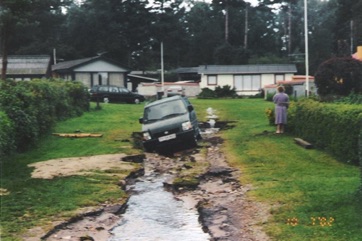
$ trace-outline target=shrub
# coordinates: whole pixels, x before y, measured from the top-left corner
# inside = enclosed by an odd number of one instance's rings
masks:
[[[361,125],[361,129],[359,135],[359,155],[360,167],[361,175],[360,190],[359,189],[360,193],[360,198],[361,206],[362,208],[362,122],[360,123]]]
[[[67,82],[56,80],[37,80],[17,82],[10,80],[0,82],[0,108],[6,115],[10,121],[14,131],[13,136],[13,143],[18,151],[22,151],[35,144],[39,137],[49,132],[57,121],[81,114],[89,109],[89,102],[88,93],[82,84],[75,82]]]
[[[199,95],[197,97],[201,99],[220,98],[230,97],[235,98],[237,97],[236,90],[235,88],[231,88],[231,86],[227,85],[226,85],[222,87],[219,86],[215,87],[215,90],[212,90],[208,88],[203,88]]]
[[[14,140],[12,137],[13,130],[13,126],[11,121],[8,117],[5,112],[0,112],[0,160],[7,154],[9,154],[13,149],[14,151]]]
[[[215,92],[212,90],[208,88],[202,88],[202,89],[200,93],[197,97],[201,99],[210,99],[215,98],[217,97]]]
[[[269,93],[268,91],[266,99],[268,101],[273,101],[273,98],[276,93],[277,92]]]
[[[358,136],[361,128],[362,114],[362,106],[358,105],[330,104],[322,103],[308,99],[300,101],[294,106],[291,106],[288,110],[288,127],[298,136],[307,140],[312,143],[317,147],[324,149],[336,156],[339,160],[349,163],[358,164]]]
[[[335,100],[335,103],[354,104],[362,104],[362,94],[357,94],[353,92],[348,95],[348,96]]]
[[[322,96],[333,95],[346,96],[353,91],[357,93],[362,93],[362,63],[359,61],[352,58],[333,58],[321,64],[318,69],[315,75],[315,83],[318,88],[318,93]]]
[[[265,113],[269,123],[269,125],[274,125],[275,123],[275,116],[274,109],[270,108],[267,108],[265,111]]]
[[[229,85],[225,85],[221,87],[219,86],[216,87],[214,93],[215,91],[216,96],[220,98],[228,97],[232,97],[233,98],[237,97],[236,90],[235,88],[231,88],[231,86]]]

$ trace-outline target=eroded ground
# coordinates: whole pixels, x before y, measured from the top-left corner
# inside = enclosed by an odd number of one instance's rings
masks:
[[[199,211],[201,221],[204,231],[208,232],[213,240],[244,241],[254,240],[259,241],[269,240],[268,236],[262,231],[262,227],[269,217],[269,207],[262,204],[253,202],[247,199],[245,194],[252,189],[252,185],[242,185],[238,182],[241,173],[229,166],[225,157],[221,150],[222,140],[212,131],[203,133],[203,140],[198,148],[181,151],[170,155],[162,155],[154,153],[147,153],[144,157],[144,168],[150,168],[157,172],[174,174],[174,180],[170,180],[164,185],[174,193],[175,197],[184,201],[186,205]],[[43,229],[39,227],[31,230],[24,236],[24,240],[30,241],[43,239],[48,241],[65,240],[77,241],[82,240],[95,240],[100,241],[107,240],[110,235],[109,231],[115,226],[120,219],[125,206],[121,204],[105,204],[101,207],[94,207],[87,210],[80,210],[81,215],[64,222],[54,223],[54,228],[49,232],[45,233]],[[122,153],[116,155],[96,156],[81,158],[52,160],[45,162],[34,164],[35,169],[33,175],[37,178],[51,178],[55,176],[64,176],[72,170],[71,175],[87,174],[87,170],[92,170],[100,168],[104,170],[115,168],[132,168],[128,163],[120,160],[128,160]],[[195,177],[192,182],[182,182],[183,178],[193,172],[195,168],[199,169],[194,172]],[[141,169],[136,175],[142,175]],[[133,178],[128,178],[127,182],[131,182]],[[120,183],[121,186],[125,185],[126,181]],[[176,182],[175,178],[182,181]]]

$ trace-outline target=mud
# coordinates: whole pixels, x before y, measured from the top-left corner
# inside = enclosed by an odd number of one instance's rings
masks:
[[[247,198],[246,193],[254,187],[250,185],[241,185],[239,181],[241,173],[229,165],[221,148],[223,141],[216,133],[218,129],[211,130],[207,129],[203,134],[202,144],[197,148],[185,150],[170,154],[162,155],[155,153],[148,153],[134,158],[121,156],[123,162],[137,162],[144,161],[144,168],[150,168],[159,173],[170,173],[176,177],[184,170],[193,168],[186,162],[205,162],[209,165],[202,174],[197,177],[198,181],[197,185],[173,185],[173,179],[163,184],[174,193],[175,198],[182,200],[189,208],[196,208],[200,215],[200,221],[204,231],[210,233],[211,240],[246,241],[266,241],[270,239],[262,230],[263,225],[268,221],[270,208],[263,204],[252,201]],[[76,241],[83,240],[91,240],[104,241],[109,238],[111,229],[120,221],[121,213],[125,211],[126,205],[105,204],[95,210],[84,212],[68,221],[55,225],[51,231],[45,234],[38,228],[31,230],[24,236],[24,240],[30,241],[42,239],[47,241],[66,240]],[[127,179],[119,184],[123,188],[138,176],[143,174],[144,170],[132,173]],[[224,128],[231,128],[226,122]],[[200,149],[206,148],[201,154]]]

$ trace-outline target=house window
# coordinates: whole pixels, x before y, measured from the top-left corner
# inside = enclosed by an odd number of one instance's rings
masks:
[[[259,91],[261,88],[261,76],[259,75],[235,75],[234,78],[234,85],[237,91]]]
[[[207,84],[210,85],[217,85],[217,76],[215,75],[208,75],[207,78]]]
[[[283,74],[275,74],[275,83],[279,83],[277,82],[285,80],[285,75]]]

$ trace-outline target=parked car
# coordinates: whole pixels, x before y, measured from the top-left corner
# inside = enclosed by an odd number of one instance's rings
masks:
[[[127,88],[123,87],[120,87],[112,85],[95,85],[97,86],[93,86],[90,90],[90,97],[91,101],[100,101],[108,103],[109,102],[120,102],[135,103],[137,104],[144,101],[145,97],[139,94],[131,92]]]
[[[186,97],[178,96],[174,96],[172,97],[166,98],[152,102],[144,107],[144,115],[138,120],[142,124],[143,142],[143,146],[146,151],[152,151],[158,149],[160,150],[174,144],[190,144],[196,147],[198,139],[201,139],[200,131],[196,114],[192,105]]]
[[[181,86],[169,86],[166,90],[166,96],[169,97],[177,95],[185,96],[185,89]]]

